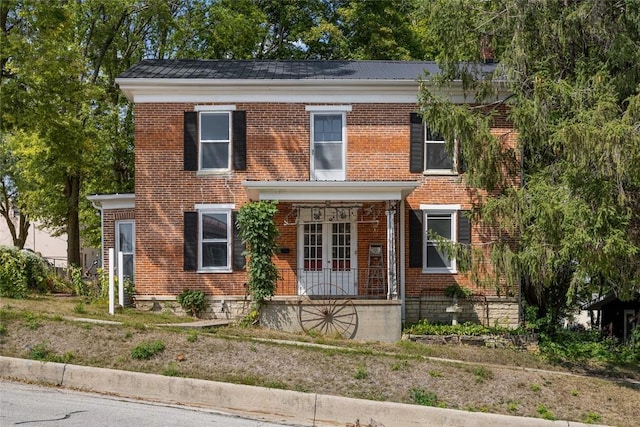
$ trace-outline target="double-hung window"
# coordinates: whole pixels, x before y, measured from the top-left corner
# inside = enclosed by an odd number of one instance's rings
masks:
[[[231,271],[231,252],[232,232],[231,209],[204,209],[199,211],[199,258],[198,262],[200,271]]]
[[[455,228],[456,218],[455,211],[443,210],[424,210],[425,244],[423,270],[431,272],[456,272],[455,258],[451,258],[443,251],[438,248],[438,244],[436,236],[455,242]]]
[[[206,105],[195,107],[195,111],[184,111],[184,171],[199,171],[206,174],[211,173],[247,170],[246,151],[247,147],[246,134],[246,111],[236,111],[235,105]]]
[[[334,180],[341,181],[346,179],[346,112],[351,111],[351,106],[307,106],[306,110],[311,112],[311,146],[310,150],[311,154],[311,180]]]
[[[437,133],[433,132],[425,123],[425,157],[425,171],[430,172],[437,172],[439,171],[450,172],[454,170],[454,156],[450,155],[446,147],[444,138]]]
[[[471,222],[466,212],[461,210],[460,205],[421,204],[419,209],[409,211],[409,267],[421,267],[424,273],[457,273],[456,258],[438,247],[439,238],[455,243],[471,245]]]
[[[200,126],[199,125],[200,133],[199,137],[200,143],[200,170],[229,170],[231,159],[231,112],[202,111],[199,116]]]
[[[410,118],[410,172],[415,173],[417,172],[436,175],[449,175],[457,173],[459,168],[463,172],[462,164],[459,165],[456,153],[458,148],[455,140],[452,153],[447,148],[448,143],[442,136],[432,130],[427,123],[423,123],[422,118],[418,113],[411,113]]]
[[[236,224],[237,211],[233,211],[234,204],[197,204],[194,211],[184,211],[184,271],[213,272],[230,272],[234,270],[244,270],[245,266],[244,251],[244,244],[239,234],[239,230]]]

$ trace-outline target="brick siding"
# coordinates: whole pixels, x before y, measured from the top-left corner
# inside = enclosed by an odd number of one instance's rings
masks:
[[[239,295],[245,294],[246,272],[218,273],[202,273],[183,271],[183,212],[194,210],[194,204],[234,203],[236,210],[249,201],[242,182],[246,180],[276,180],[309,181],[310,135],[310,114],[302,103],[235,103],[237,110],[246,111],[247,131],[247,170],[220,175],[200,175],[196,172],[183,170],[183,112],[194,110],[194,105],[186,103],[140,103],[135,106],[136,155],[135,210],[136,232],[136,290],[140,295],[175,296],[186,288],[203,290],[210,296]],[[419,204],[459,204],[466,210],[484,195],[463,186],[460,176],[430,176],[409,172],[409,114],[417,108],[411,104],[352,104],[352,111],[346,113],[347,137],[347,181],[418,181],[419,187],[406,199],[406,210],[419,208]],[[469,278],[459,274],[423,274],[421,269],[406,268],[406,294],[418,298],[426,292],[438,292],[454,282],[470,287]],[[368,243],[381,243],[386,247],[385,203],[381,203],[380,224],[358,224],[358,267],[367,267]],[[275,262],[282,271],[294,271],[296,267],[297,226],[282,226],[278,244],[291,251],[276,255]],[[496,135],[509,134],[505,143],[514,144],[515,139],[503,111],[494,121]],[[277,290],[279,295],[296,295],[296,286],[281,281]],[[472,242],[481,242],[491,238],[481,228],[473,227]],[[105,248],[113,241],[113,226],[105,215]],[[282,225],[291,204],[281,203],[277,224]],[[494,291],[483,289],[477,292],[492,296]],[[408,255],[408,238],[405,234],[405,251]]]

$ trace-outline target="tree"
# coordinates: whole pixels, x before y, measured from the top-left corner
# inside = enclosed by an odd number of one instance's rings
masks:
[[[58,233],[66,233],[68,238],[68,261],[70,265],[80,265],[80,217],[99,230],[94,213],[84,196],[92,192],[124,192],[133,190],[133,109],[115,85],[115,78],[125,69],[142,58],[150,51],[162,52],[166,41],[162,35],[168,21],[173,23],[174,3],[161,0],[109,2],[90,0],[67,2],[27,2],[14,0],[2,2],[0,13],[3,28],[1,52],[2,74],[2,112],[3,152],[11,159],[19,159],[19,168],[3,169],[3,173],[12,171],[11,179],[14,201],[19,199],[21,214],[39,220]]]
[[[470,108],[453,105],[424,88],[421,107],[425,120],[451,140],[456,136],[460,142],[461,156],[467,168],[467,183],[489,191],[478,215],[494,228],[496,237],[491,254],[497,280],[522,281],[524,297],[540,308],[540,314],[556,318],[568,307],[596,292],[614,291],[622,298],[629,298],[640,289],[640,113],[640,2],[633,0],[612,2],[501,0],[487,2],[437,0],[428,4],[421,13],[432,24],[427,34],[440,48],[439,60],[443,68],[442,85],[456,78],[462,80],[469,93],[477,92],[479,105]],[[459,60],[486,60],[489,46],[500,64],[493,78],[506,79],[511,95],[492,104],[486,103],[487,86],[483,76]],[[503,104],[509,105],[509,115],[517,132],[517,147],[511,148],[501,143],[501,138],[488,132],[493,112]],[[518,188],[508,185],[518,160],[522,182]]]

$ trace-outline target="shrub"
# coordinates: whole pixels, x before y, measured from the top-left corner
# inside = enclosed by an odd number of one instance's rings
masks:
[[[147,360],[157,354],[161,352],[165,349],[165,345],[163,341],[159,340],[151,342],[143,342],[131,349],[131,354],[132,358],[140,360]]]
[[[192,290],[186,289],[177,297],[177,301],[186,312],[193,316],[197,316],[201,313],[206,310],[207,306],[206,298],[204,292],[199,290]]]
[[[427,391],[422,388],[411,388],[410,393],[411,399],[417,404],[425,406],[443,407],[447,406],[444,403],[439,401],[436,393]]]
[[[473,293],[472,290],[464,286],[461,286],[456,283],[447,287],[444,291],[445,296],[456,298],[461,298],[461,299],[470,297]]]
[[[431,324],[425,319],[424,319],[405,329],[405,333],[417,335],[463,335],[472,336],[513,334],[519,331],[503,327],[488,327],[478,324],[467,322],[456,325],[447,325]]]
[[[25,298],[30,291],[37,292],[47,292],[47,285],[46,281],[47,277],[48,265],[44,260],[35,254],[25,250],[19,250],[12,247],[0,246],[0,296],[12,298]]]

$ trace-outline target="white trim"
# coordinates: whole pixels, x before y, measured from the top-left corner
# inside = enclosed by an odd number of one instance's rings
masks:
[[[342,111],[330,109],[322,110],[310,112],[310,157],[309,161],[310,171],[310,176],[312,181],[344,181],[346,178],[347,129],[346,118],[346,111]],[[315,141],[314,137],[315,133],[315,118],[318,116],[341,116],[341,141]],[[316,147],[323,144],[340,144],[341,148],[341,157],[342,169],[316,169],[315,165]]]
[[[451,267],[427,267],[427,250],[430,241],[427,234],[428,220],[428,215],[449,215],[451,222],[450,230],[451,238],[448,240],[452,242],[457,242],[457,213],[460,205],[421,205],[421,209],[423,214],[422,223],[423,221],[423,227],[422,231],[423,235],[423,256],[422,265],[423,263],[422,273],[427,274],[457,274],[457,261],[455,257],[450,259]],[[423,209],[422,206],[435,206],[435,209]],[[445,209],[444,206],[454,207],[457,206],[458,209]]]
[[[198,209],[198,264],[197,273],[229,273],[233,271],[232,264],[233,236],[232,211],[228,208],[218,208]],[[202,223],[203,219],[203,214],[224,214],[227,218],[227,234],[226,238],[227,256],[227,262],[226,266],[218,267],[203,267],[203,236],[202,238],[203,227]]]
[[[310,112],[352,112],[352,105],[308,105],[305,107],[305,111]]]
[[[135,239],[136,241],[135,223],[135,219],[125,219],[121,220],[114,220],[114,229],[115,233],[114,238],[115,242],[114,246],[115,246],[116,253],[123,252],[123,255],[131,255],[133,258],[133,270],[131,275],[133,280],[135,280],[135,260],[136,256],[135,254],[136,250]],[[120,237],[121,229],[120,227],[124,224],[131,224],[132,240],[132,252],[124,252],[120,246]],[[118,257],[113,263],[117,266]]]
[[[233,159],[233,122],[232,111],[226,110],[202,110],[198,112],[198,171],[206,171],[230,173]],[[202,118],[203,114],[216,115],[220,116],[224,114],[227,116],[228,128],[228,140],[202,140],[202,133],[203,128],[202,123]],[[204,168],[202,164],[203,160],[203,144],[227,144],[227,163],[226,167],[220,168]]]
[[[459,204],[420,204],[420,210],[439,211],[452,211],[461,210],[461,205]]]
[[[194,111],[200,112],[203,111],[236,111],[236,106],[234,105],[198,105],[194,106]]]
[[[135,195],[132,193],[126,193],[122,194],[95,195],[87,196],[87,199],[92,202],[93,206],[98,209],[108,210],[111,209],[131,209],[135,208]]]
[[[358,103],[418,103],[419,82],[415,80],[377,80],[373,82],[369,80],[297,80],[291,79],[271,80],[261,79],[249,80],[227,79],[164,79],[118,78],[116,82],[127,98],[135,103],[242,103],[246,102],[319,103],[353,104]],[[458,104],[476,102],[474,92],[465,92],[460,82],[454,82],[450,88],[435,88],[430,82],[424,82],[439,96],[445,97]],[[487,102],[501,100],[510,95],[504,84],[496,83],[498,90],[497,96],[483,100]]]
[[[231,210],[235,209],[235,204],[194,204],[194,209],[199,211],[202,210]]]
[[[304,201],[347,201],[351,202],[364,201],[375,201],[402,200],[418,186],[419,182],[397,181],[243,181],[242,184],[245,188],[250,199],[255,200]]]

